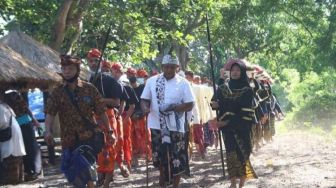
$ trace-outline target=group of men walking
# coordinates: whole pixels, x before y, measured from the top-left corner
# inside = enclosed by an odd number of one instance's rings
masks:
[[[52,127],[55,115],[59,114],[61,130],[62,156],[62,169],[68,181],[76,187],[94,187],[95,183],[99,186],[108,187],[113,180],[115,166],[119,167],[122,175],[127,178],[131,170],[132,161],[136,161],[140,157],[153,161],[154,166],[160,170],[159,184],[161,187],[168,186],[178,187],[182,175],[188,167],[188,149],[190,130],[188,117],[195,109],[196,99],[192,88],[188,80],[177,74],[179,67],[178,59],[170,55],[164,55],[162,62],[162,73],[150,77],[144,69],[137,70],[130,68],[125,71],[120,63],[112,63],[104,60],[99,62],[101,52],[97,49],[91,49],[87,55],[87,61],[91,71],[89,83],[79,79],[81,59],[71,56],[61,56],[62,75],[64,82],[52,91],[45,107],[46,119],[46,128],[45,139],[48,144],[53,144],[53,132]],[[245,101],[247,105],[239,108],[240,101],[234,101],[240,98],[244,92],[252,90],[246,77],[238,77],[245,74],[243,65],[237,64],[240,75],[236,78],[232,77],[230,72],[230,80],[227,89],[219,86],[217,95],[223,97],[214,102],[213,108],[220,110],[222,118],[218,124],[223,132],[226,150],[230,151],[236,147],[237,137],[231,137],[237,133],[250,137],[250,133],[258,134],[259,129],[256,122],[252,122],[252,114],[242,116],[241,111],[252,112],[256,111],[258,105],[253,106],[255,101]],[[228,164],[230,178],[239,178],[252,173],[251,177],[256,177],[248,160],[248,155],[243,155],[239,171],[230,170],[232,163]],[[252,123],[254,131],[246,132],[238,132],[245,126],[247,130],[252,130]],[[122,81],[123,72],[126,72],[127,82]],[[212,128],[217,134],[217,122]],[[239,123],[239,129],[231,127]],[[237,90],[238,94],[232,95],[233,90]],[[245,178],[241,180],[243,187]],[[265,114],[263,108],[260,113]],[[275,103],[271,101],[271,107]],[[244,101],[250,99],[245,97]],[[232,128],[222,128],[227,126]],[[249,168],[249,172],[244,168]],[[227,108],[228,103],[231,107]]]

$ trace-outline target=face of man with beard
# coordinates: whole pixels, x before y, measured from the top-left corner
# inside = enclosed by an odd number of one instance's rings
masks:
[[[89,57],[91,58],[87,58],[88,64],[91,71],[96,71],[98,64],[99,59],[94,57]]]

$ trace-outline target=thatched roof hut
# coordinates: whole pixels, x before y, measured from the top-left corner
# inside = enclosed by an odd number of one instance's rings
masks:
[[[0,43],[6,44],[7,45],[20,54],[25,58],[41,67],[48,69],[53,72],[57,73],[61,73],[60,62],[60,54],[56,51],[45,45],[37,41],[31,37],[22,32],[12,31],[6,36],[0,39]],[[81,75],[81,79],[87,79],[88,71],[82,68]]]
[[[0,89],[23,89],[34,88],[38,87],[43,89],[48,87],[48,86],[52,85],[61,81],[61,77],[55,73],[51,72],[46,69],[35,64],[26,59],[16,52],[9,47],[3,44],[0,44]]]

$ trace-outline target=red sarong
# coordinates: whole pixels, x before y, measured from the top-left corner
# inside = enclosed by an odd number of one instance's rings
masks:
[[[126,118],[125,120],[126,112],[124,112],[122,116],[123,116],[123,131],[124,135],[123,136],[124,140],[123,147],[124,157],[124,161],[129,165],[131,164],[132,156],[132,142],[131,138],[132,122],[130,118]]]
[[[118,138],[117,147],[117,155],[116,160],[119,166],[120,165],[121,165],[124,160],[124,149],[123,151],[124,143],[124,138],[123,123],[122,119],[120,116],[116,118],[117,122],[117,127],[118,133],[120,133]]]
[[[98,167],[97,171],[100,173],[109,173],[114,171],[115,162],[117,154],[120,149],[120,142],[118,138],[119,138],[122,133],[118,128],[116,118],[113,109],[107,109],[106,112],[110,124],[110,128],[113,129],[116,139],[116,144],[112,145],[111,145],[109,140],[107,140],[105,145],[102,151],[98,154],[98,158],[97,163]],[[98,124],[101,125],[102,123],[96,116]],[[103,127],[103,131],[107,134],[107,129],[106,131]]]
[[[194,142],[194,143],[198,145],[198,153],[199,151],[202,155],[203,154],[205,153],[204,138],[204,134],[203,125],[201,124],[194,124],[193,126]]]
[[[146,127],[147,120],[146,122],[146,117],[143,117],[139,119],[132,119],[133,124],[132,129],[133,152],[133,156],[137,158],[142,157],[144,157],[145,158],[147,154],[149,160],[151,160],[151,134],[149,129],[146,129],[147,125]]]

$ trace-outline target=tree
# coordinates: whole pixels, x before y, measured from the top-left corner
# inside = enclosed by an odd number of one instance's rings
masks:
[[[57,12],[56,19],[51,31],[51,35],[50,46],[57,51],[61,51],[62,43],[66,52],[67,53],[71,53],[74,45],[77,41],[79,37],[82,32],[83,19],[88,8],[90,4],[90,0],[64,0],[59,7]]]

